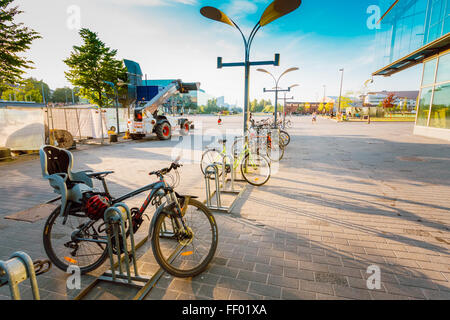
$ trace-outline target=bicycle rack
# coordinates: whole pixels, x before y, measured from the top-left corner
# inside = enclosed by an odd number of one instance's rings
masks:
[[[209,165],[205,168],[206,203],[206,205],[210,210],[228,213],[231,213],[237,201],[245,190],[246,188],[245,186],[239,190],[236,190],[235,185],[235,170],[233,167],[233,157],[228,155],[222,155],[222,163],[218,163],[216,162]],[[221,195],[229,194],[237,196],[233,200],[231,204],[228,206],[223,205]],[[218,170],[218,165],[222,165],[222,182],[220,185]],[[215,182],[215,189],[213,193],[211,193],[210,181],[212,178]],[[227,178],[228,174],[227,165],[227,158],[229,160],[229,164],[231,176],[230,180]],[[227,181],[231,182],[229,188],[227,188]],[[215,198],[215,205],[212,204],[212,199]]]
[[[130,249],[128,249],[127,232],[125,225],[132,226],[132,220],[129,208],[124,203],[119,203],[105,210],[104,219],[106,224],[108,249],[110,268],[95,280],[78,295],[74,300],[80,300],[88,294],[99,282],[104,281],[124,285],[129,285],[140,289],[132,300],[142,300],[149,292],[163,274],[162,268],[152,277],[140,276],[138,272],[136,256],[136,250],[146,242],[148,238],[145,238],[135,246],[133,228],[129,226],[129,233],[128,237],[129,241]],[[113,241],[115,245],[115,253],[113,249]],[[122,263],[126,264],[123,269]],[[114,260],[116,255],[117,261]],[[133,267],[133,273],[131,270]]]
[[[8,261],[0,261],[0,287],[9,284],[11,296],[13,300],[21,300],[20,291],[17,285],[27,279],[30,279],[31,286],[34,300],[40,300],[39,288],[37,282],[35,269],[34,265],[37,264],[40,271],[44,264],[48,264],[48,268],[40,273],[39,274],[47,272],[50,269],[51,265],[48,261],[43,262],[39,261],[33,262],[29,255],[23,252],[19,251],[13,254]]]

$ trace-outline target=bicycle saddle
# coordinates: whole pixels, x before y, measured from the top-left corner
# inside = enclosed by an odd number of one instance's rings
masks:
[[[223,144],[225,144],[227,141],[227,139],[220,139],[219,138],[218,143]]]

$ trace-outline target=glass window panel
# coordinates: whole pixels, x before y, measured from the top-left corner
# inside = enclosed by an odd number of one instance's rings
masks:
[[[434,60],[427,61],[424,65],[424,71],[422,83],[422,86],[425,86],[434,83],[434,79],[435,73],[436,63],[437,59],[432,59]]]
[[[437,83],[446,81],[450,80],[450,53],[440,56],[438,65],[438,69],[436,81]]]
[[[450,83],[447,84],[436,86],[435,89],[431,111],[430,122],[430,126],[432,127],[450,129]]]
[[[417,120],[416,125],[423,126],[427,126],[429,110],[430,106],[432,91],[432,87],[428,88],[425,88],[421,90],[419,103],[418,110]]]

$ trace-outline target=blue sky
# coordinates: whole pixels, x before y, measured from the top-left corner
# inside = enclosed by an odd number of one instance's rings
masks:
[[[72,17],[67,9],[74,5],[79,9],[82,27],[87,27],[99,34],[100,38],[113,48],[118,49],[118,57],[138,61],[149,79],[166,78],[179,78],[185,81],[200,81],[204,90],[216,96],[225,96],[226,102],[242,104],[243,96],[243,68],[225,68],[220,70],[216,69],[216,57],[222,55],[224,62],[242,61],[243,45],[239,33],[230,26],[209,20],[200,15],[199,11],[202,6],[209,5],[217,7],[225,12],[248,33],[271,1],[261,0],[252,1],[240,0],[223,1],[175,0],[16,0],[24,11],[21,20],[43,34],[43,39],[37,40],[28,53],[37,67],[28,74],[48,82],[53,88],[68,85],[64,77],[65,66],[61,61],[70,54],[72,46],[80,42],[77,30],[69,27],[67,21]],[[280,85],[285,87],[295,83],[301,84],[293,93],[295,100],[317,100],[323,96],[324,86],[327,95],[335,96],[339,94],[340,77],[339,68],[345,68],[344,91],[357,91],[376,69],[377,51],[375,44],[375,30],[371,30],[366,26],[371,14],[366,13],[368,7],[379,2],[375,0],[347,0],[343,1],[323,0],[304,0],[299,9],[262,28],[254,41],[251,59],[256,60],[272,60],[275,53],[281,53],[281,64],[278,68],[267,66],[268,70],[276,75],[293,66],[300,67],[299,71],[285,75]],[[376,77],[371,90],[416,90],[419,86],[420,67],[416,67],[389,78]],[[252,70],[250,98],[274,98],[269,94],[263,93],[263,88],[273,88],[273,81],[269,76]]]

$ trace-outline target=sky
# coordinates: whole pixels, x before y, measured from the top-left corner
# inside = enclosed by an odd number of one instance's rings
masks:
[[[233,27],[204,18],[199,11],[202,6],[214,6],[223,11],[241,27],[245,34],[249,33],[272,0],[230,0],[224,1],[197,0],[15,0],[24,13],[17,19],[42,34],[42,38],[35,41],[25,55],[33,61],[35,69],[29,71],[26,75],[45,80],[53,89],[70,85],[63,74],[68,68],[62,61],[69,56],[73,46],[81,44],[78,27],[88,28],[97,33],[107,46],[118,50],[118,58],[137,61],[148,79],[181,79],[186,82],[200,82],[203,90],[216,97],[225,96],[225,102],[242,106],[244,93],[244,69],[239,67],[217,69],[217,57],[223,57],[223,62],[242,62],[244,54],[244,47],[241,35]],[[344,68],[343,92],[361,90],[363,84],[379,66],[377,62],[378,53],[375,40],[376,30],[372,28],[373,12],[367,9],[378,0],[303,0],[299,9],[261,28],[254,39],[251,52],[251,61],[273,60],[275,52],[281,55],[280,67],[268,66],[262,67],[277,76],[290,67],[299,67],[298,71],[286,74],[281,80],[279,86],[285,88],[293,84],[299,84],[287,97],[293,96],[295,101],[316,101],[325,95],[330,96],[339,96],[341,74],[338,69]],[[390,77],[375,77],[369,90],[419,90],[421,66],[417,66]],[[256,67],[252,67],[250,78],[250,99],[273,99],[273,93],[264,93],[263,88],[272,89],[275,84],[271,76],[256,71]]]

